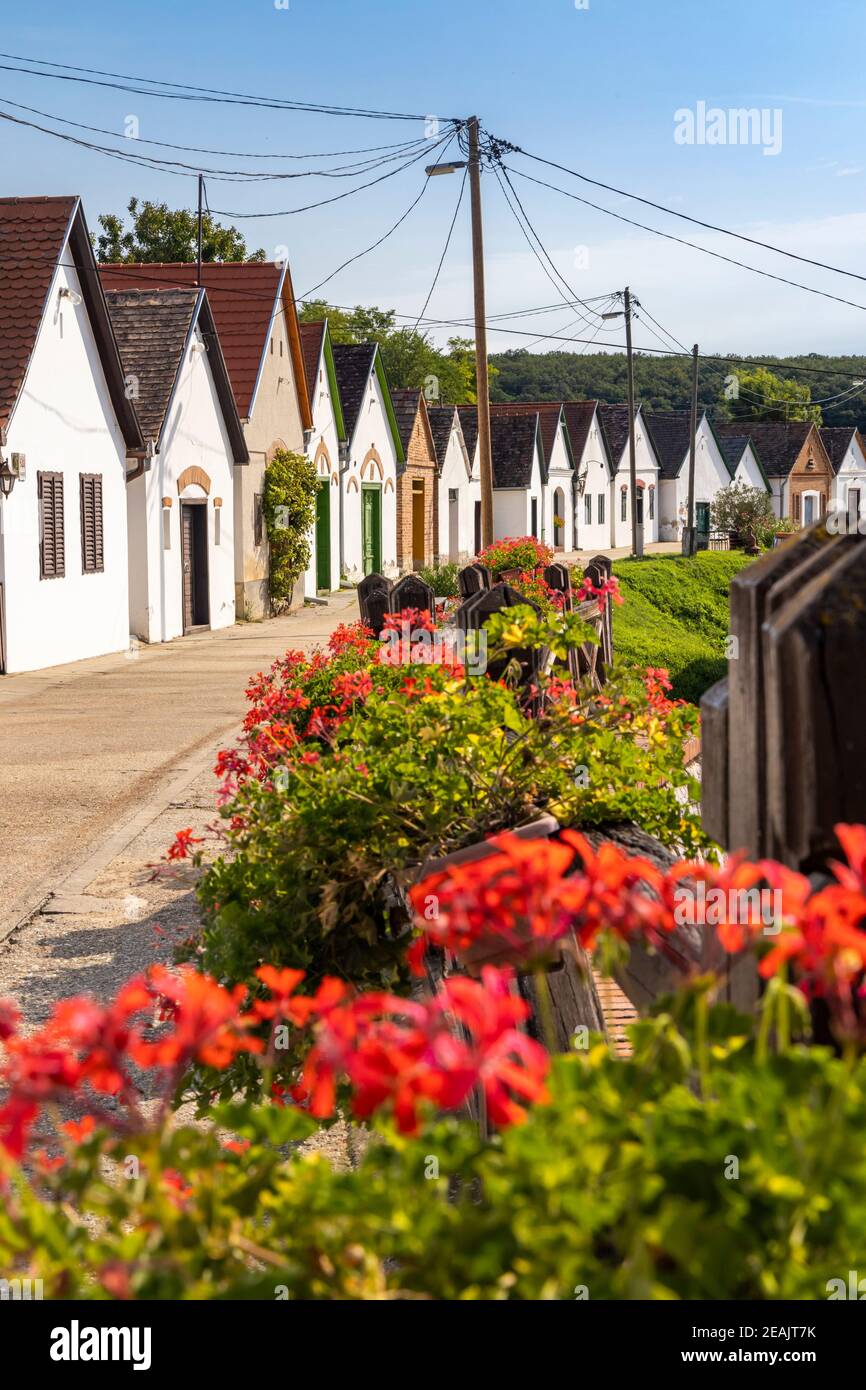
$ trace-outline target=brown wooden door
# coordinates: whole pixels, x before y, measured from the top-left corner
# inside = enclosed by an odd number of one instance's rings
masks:
[[[181,534],[183,601],[183,631],[189,631],[195,624],[195,586],[193,509],[189,506],[181,505]]]
[[[412,480],[412,549],[413,569],[418,569],[425,565],[427,561],[425,542],[425,486],[423,480]]]

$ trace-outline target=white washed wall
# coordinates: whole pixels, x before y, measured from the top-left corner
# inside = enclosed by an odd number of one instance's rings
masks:
[[[148,642],[165,642],[183,634],[182,573],[180,508],[182,500],[204,501],[207,514],[208,578],[211,629],[218,629],[235,623],[234,464],[232,450],[206,352],[194,350],[191,342],[187,347],[163,436],[162,446],[144,480],[144,489],[134,483],[130,501],[130,553],[138,557],[142,527],[141,511],[144,506],[147,541],[147,569],[144,584],[139,574],[133,575],[131,612],[136,618],[135,633]],[[191,484],[178,496],[178,479],[191,466],[198,466],[210,479],[210,492]],[[165,527],[163,498],[171,498],[167,526],[169,548],[164,547]],[[222,500],[218,544],[215,499]]]
[[[574,529],[574,476],[566,443],[562,421],[559,422],[548,462],[548,480],[545,486],[545,529],[544,538],[548,545],[554,547],[554,517],[556,513],[555,498],[557,491],[562,490],[561,514],[564,520],[562,549],[569,552],[575,548]]]
[[[341,494],[344,520],[344,565],[347,578],[356,583],[363,577],[361,485],[364,481],[382,483],[382,564],[384,573],[390,577],[397,577],[396,492],[396,453],[387,415],[384,398],[377,376],[373,371],[367,384],[351,446],[349,468],[342,476]],[[361,477],[362,464],[371,447],[376,449],[382,462],[383,478],[375,468]]]
[[[22,393],[7,432],[7,451],[26,454],[26,480],[15,484],[11,498],[0,502],[3,530],[0,572],[5,592],[7,671],[31,670],[126,649],[129,641],[125,444],[113,408],[85,304],[58,299],[61,286],[81,294],[76,271],[61,266],[55,274]],[[38,471],[59,472],[64,475],[65,578],[40,579]],[[104,573],[82,574],[78,476],[85,472],[102,476],[104,551]]]
[[[719,491],[730,485],[731,475],[707,420],[704,416],[699,423],[696,438],[695,479],[695,503],[712,503]],[[687,519],[689,475],[689,458],[687,453],[682,463],[679,474],[675,479],[660,481],[660,496],[659,539],[664,540],[680,540]]]
[[[313,430],[306,452],[309,460],[314,463],[322,443],[328,451],[332,480],[336,474],[337,485],[330,485],[330,568],[332,591],[340,587],[340,509],[341,505],[339,440],[330,385],[324,362],[321,358],[311,403],[313,419]],[[305,592],[308,597],[315,597],[317,592],[316,528],[314,524],[310,538],[311,558],[305,577]],[[323,476],[322,465],[318,467],[319,476]]]
[[[768,488],[762,472],[750,443],[746,448],[738,464],[732,482],[752,487]]]
[[[658,463],[642,422],[638,416],[635,439],[636,465],[637,480],[644,483],[644,545],[658,541],[659,504],[658,487]],[[621,507],[621,489],[624,484],[628,490],[630,483],[629,449],[626,443],[613,482],[613,546],[618,547],[631,547],[631,498],[627,490],[626,518],[622,520]],[[656,485],[655,517],[650,520],[648,491],[652,484]]]
[[[451,431],[438,482],[438,532],[437,549],[440,560],[446,563],[450,558],[462,562],[468,562],[474,554],[474,496],[480,496],[480,483],[474,486],[468,470],[464,445],[456,428]],[[448,498],[451,488],[458,492],[457,554],[452,557],[449,552],[450,535],[449,528],[450,507]]]
[[[866,519],[866,459],[853,437],[840,464],[839,470],[833,482],[831,497],[838,507],[847,512],[848,508],[848,492],[853,489],[859,490],[859,519]]]
[[[612,522],[611,505],[611,479],[604,446],[599,430],[598,417],[595,415],[586,440],[581,459],[577,461],[579,476],[586,468],[586,478],[583,495],[575,498],[576,548],[593,553],[610,547]],[[591,520],[587,522],[586,496],[591,498]],[[603,519],[600,519],[599,497],[604,497]]]

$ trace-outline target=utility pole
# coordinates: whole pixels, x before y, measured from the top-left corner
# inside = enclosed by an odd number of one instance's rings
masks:
[[[628,390],[629,433],[628,435],[629,447],[630,495],[632,543],[632,553],[636,558],[643,555],[643,530],[638,528],[637,513],[637,480],[636,463],[634,367],[632,343],[632,310],[630,290],[627,286],[624,292],[624,309],[626,333]]]
[[[203,174],[199,172],[198,179],[198,219],[197,242],[197,286],[201,288],[202,272],[202,246],[203,224],[203,197],[204,181]]]
[[[687,525],[683,536],[683,554],[687,556],[695,555],[696,550],[695,509],[695,495],[696,439],[698,416],[698,385],[699,363],[699,346],[695,343],[692,354],[692,378],[689,464]]]
[[[493,479],[490,416],[482,216],[481,185],[480,179],[481,171],[478,117],[472,116],[468,122],[469,159],[468,164],[471,204],[475,329],[477,416],[481,499],[481,535],[482,549],[493,542]]]

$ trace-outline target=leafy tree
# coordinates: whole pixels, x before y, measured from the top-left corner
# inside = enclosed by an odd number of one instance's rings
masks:
[[[335,343],[353,343],[375,341],[379,343],[389,383],[395,389],[410,387],[424,390],[429,400],[460,404],[475,403],[475,368],[474,345],[470,339],[454,338],[449,340],[447,353],[438,349],[427,334],[405,327],[397,327],[395,311],[357,305],[353,310],[336,309],[323,300],[306,302],[300,309],[301,321],[315,321],[327,317],[332,338]],[[491,365],[491,380],[497,375],[496,367]]]
[[[711,507],[711,523],[714,530],[735,532],[744,537],[750,534],[756,537],[774,526],[775,519],[771,499],[763,488],[750,487],[740,483],[734,483],[717,493]]]
[[[725,392],[730,418],[734,420],[754,421],[791,420],[808,421],[820,425],[822,421],[821,407],[811,404],[811,387],[791,379],[783,379],[765,367],[758,366],[750,370],[739,370],[732,373]]]
[[[101,214],[98,219],[102,231],[96,240],[98,260],[107,263],[130,262],[191,262],[197,260],[197,215],[184,209],[171,210],[167,203],[157,203],[132,197],[126,209],[132,223],[127,230],[122,218],[114,214]],[[203,262],[234,261],[265,261],[265,251],[260,249],[248,254],[245,239],[236,228],[224,226],[215,221],[210,213],[204,213],[202,227],[202,258]]]
[[[269,585],[272,602],[277,611],[291,601],[297,580],[309,565],[311,553],[310,536],[316,513],[315,500],[319,484],[314,465],[302,455],[279,449],[264,473],[263,510],[270,551]]]
[[[624,353],[600,353],[584,355],[565,351],[538,353],[518,349],[494,355],[490,362],[499,372],[491,393],[496,401],[571,400],[596,398],[610,403],[626,400],[626,361]],[[866,358],[851,356],[831,357],[818,354],[804,354],[779,359],[779,366],[797,378],[798,370],[812,385],[812,396],[843,396],[822,408],[825,425],[866,428],[866,396],[850,389],[866,379]],[[686,357],[638,354],[635,358],[636,394],[652,410],[688,410],[690,405],[690,364]],[[701,359],[699,382],[699,406],[721,421],[731,418],[730,402],[725,398],[726,380],[734,374],[752,372],[756,363],[731,351],[727,358]],[[801,402],[794,401],[789,410],[789,418],[794,419]]]

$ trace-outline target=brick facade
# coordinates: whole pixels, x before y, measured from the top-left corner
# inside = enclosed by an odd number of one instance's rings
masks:
[[[407,461],[397,479],[397,560],[401,572],[414,570],[419,564],[430,565],[435,555],[435,540],[437,480],[437,462],[424,401],[420,398],[410,435],[404,443]],[[416,554],[413,545],[413,492],[423,493],[423,555]]]
[[[802,493],[818,493],[818,514],[813,518],[816,520],[826,515],[833,488],[834,473],[828,456],[817,429],[813,428],[809,433],[789,477],[789,489],[787,515],[797,522],[803,522]]]

